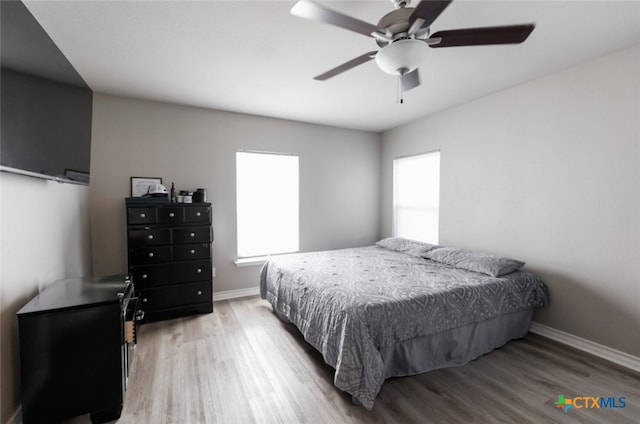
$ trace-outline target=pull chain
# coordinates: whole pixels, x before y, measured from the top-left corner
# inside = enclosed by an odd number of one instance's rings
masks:
[[[402,80],[403,76],[401,75],[398,76],[397,96],[397,101],[399,104],[403,104],[404,99],[403,98],[404,91],[403,88]]]

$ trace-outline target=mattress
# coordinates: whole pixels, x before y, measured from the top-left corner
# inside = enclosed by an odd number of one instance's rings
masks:
[[[548,305],[548,290],[539,278],[530,272],[519,270],[500,277],[493,277],[374,245],[367,247],[285,255],[267,261],[260,272],[260,295],[269,302],[278,316],[293,323],[309,343],[322,353],[325,362],[335,369],[334,382],[336,387],[352,395],[354,400],[371,410],[385,378],[389,376],[389,357],[397,345],[409,345],[412,340],[436,340],[437,334],[476,325],[520,312],[530,317],[530,309]],[[476,355],[484,353],[483,349],[470,349]]]

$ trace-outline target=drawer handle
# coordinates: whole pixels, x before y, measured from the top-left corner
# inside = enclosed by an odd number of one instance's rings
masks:
[[[146,216],[146,214],[144,213],[140,213],[140,218],[145,218]]]
[[[146,237],[150,240],[151,240],[155,237],[151,234],[150,234]]]
[[[195,250],[193,249],[191,249],[190,252],[191,254],[195,254]]]
[[[193,232],[192,232],[188,235],[193,238],[194,236],[195,238],[195,233]]]
[[[148,299],[147,298],[143,298],[142,301],[143,303],[147,303],[148,301]]]
[[[145,314],[144,310],[138,310],[135,314],[135,320],[138,321],[143,320],[145,315]],[[145,300],[146,302],[146,299]]]
[[[148,255],[150,257],[154,257],[154,253],[153,252],[149,252]]]
[[[169,217],[173,217],[176,215],[172,212],[170,212],[169,215]]]
[[[198,294],[199,296],[202,295],[202,291],[200,290],[198,290],[197,292],[197,296]]]
[[[201,212],[197,212],[196,215],[198,217],[202,216],[201,215]]]
[[[199,267],[197,270],[197,273],[201,273],[202,271],[201,267],[200,269]]]
[[[147,279],[148,277],[148,275],[147,274],[143,274],[142,277],[142,279]]]

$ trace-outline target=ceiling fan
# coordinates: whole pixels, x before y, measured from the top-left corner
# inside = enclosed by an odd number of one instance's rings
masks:
[[[313,79],[324,81],[362,64],[374,59],[382,71],[399,77],[400,102],[402,103],[402,92],[411,90],[421,84],[417,68],[425,59],[429,48],[506,44],[517,44],[525,41],[534,28],[535,24],[527,24],[446,30],[430,34],[430,27],[439,15],[445,10],[452,0],[421,0],[415,8],[407,7],[411,0],[391,0],[395,6],[395,10],[383,16],[376,25],[348,16],[328,8],[311,0],[298,0],[291,10],[292,15],[330,24],[374,38],[380,49],[368,52],[317,76]]]

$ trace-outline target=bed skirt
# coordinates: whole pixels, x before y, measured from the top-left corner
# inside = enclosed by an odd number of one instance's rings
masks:
[[[381,348],[380,352],[384,365],[384,379],[415,375],[442,368],[461,366],[503,345],[512,340],[522,338],[528,333],[533,314],[533,308],[506,314],[480,322],[474,323],[435,334],[402,341],[395,344]],[[283,315],[275,311],[275,315],[285,323],[291,324],[289,320]],[[357,400],[353,399],[353,404],[360,404]]]
[[[441,368],[460,366],[507,343],[508,341],[524,337],[529,329],[533,313],[533,309],[526,310],[510,313],[480,322],[471,324],[446,331],[399,342],[393,345],[381,348],[380,353],[384,363],[384,378],[399,377],[419,374]]]

